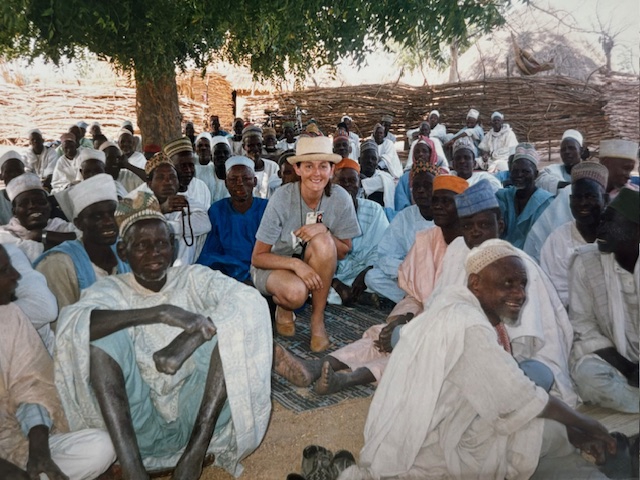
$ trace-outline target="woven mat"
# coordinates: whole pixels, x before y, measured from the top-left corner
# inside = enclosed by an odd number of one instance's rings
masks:
[[[358,305],[354,307],[347,307],[332,305],[328,305],[325,312],[325,325],[331,341],[331,346],[329,350],[319,353],[314,353],[309,350],[310,338],[310,330],[309,325],[311,308],[308,304],[302,312],[297,312],[296,329],[296,336],[289,338],[281,337],[274,332],[274,340],[294,354],[305,359],[318,359],[352,342],[361,338],[364,331],[375,324],[384,323],[392,305],[383,303],[380,309]],[[286,408],[298,413],[334,405],[346,399],[368,397],[372,395],[375,389],[372,385],[350,387],[338,393],[327,395],[318,395],[313,391],[312,387],[300,388],[291,384],[285,379],[272,372],[272,398],[276,400]]]

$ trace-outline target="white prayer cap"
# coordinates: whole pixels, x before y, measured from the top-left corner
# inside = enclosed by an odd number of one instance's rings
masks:
[[[127,127],[125,126],[133,127],[133,125],[131,121],[129,120],[125,120],[121,125],[121,127]]]
[[[118,155],[122,155],[122,152],[119,146],[115,142],[109,141],[105,141],[107,142],[103,142],[99,147],[100,152],[104,152],[107,148],[112,147],[116,148],[118,152]],[[106,158],[106,153],[105,156]]]
[[[438,110],[432,110],[429,115],[429,117],[433,115],[436,115],[439,119],[440,115],[440,114]]]
[[[224,143],[228,146],[230,147],[229,141],[228,141],[227,137],[218,135],[211,138],[211,148],[213,149],[214,146],[220,143]]]
[[[88,126],[89,126],[87,122],[83,121],[78,121],[76,125],[80,128],[84,129],[86,130]]]
[[[225,164],[225,168],[227,173],[231,170],[232,167],[240,165],[248,168],[255,173],[255,165],[254,161],[244,156],[232,156],[226,160]]]
[[[479,111],[475,109],[470,109],[467,115],[467,118],[478,119],[479,117]]]
[[[477,274],[485,268],[496,261],[506,257],[514,256],[519,258],[518,250],[509,243],[500,239],[491,239],[484,242],[479,246],[472,249],[466,257],[465,267],[468,274]]]
[[[23,158],[21,154],[14,150],[10,150],[6,152],[1,156],[0,157],[0,169],[4,164],[5,162],[11,159],[17,159],[23,162]]]
[[[38,175],[31,173],[25,173],[12,179],[6,187],[6,192],[8,197],[11,202],[20,194],[31,190],[38,190],[45,191]]]
[[[492,120],[497,117],[501,119],[504,119],[504,115],[501,113],[497,111],[496,111],[492,113],[491,118]]]
[[[345,115],[341,118],[341,122],[345,122],[346,120],[353,121],[351,117],[347,115]]]
[[[102,163],[106,163],[106,157],[103,151],[93,149],[89,148],[84,148],[80,150],[78,157],[77,165],[81,165],[85,161],[91,159],[95,159],[101,161]]]
[[[121,128],[118,133],[118,137],[117,135],[118,141],[119,141],[122,136],[127,135],[133,136],[133,135],[130,130],[129,130],[125,128]]]
[[[118,200],[115,183],[111,175],[105,174],[98,174],[88,179],[80,182],[70,189],[68,193],[70,201],[73,207],[73,219],[77,218],[80,213],[87,207],[98,202],[110,200],[117,202]]]
[[[582,134],[578,131],[573,129],[569,129],[564,132],[561,140],[565,140],[567,138],[576,140],[582,147],[583,144],[583,138]]]
[[[599,159],[608,158],[612,158],[637,160],[638,156],[638,143],[632,141],[617,139],[612,139],[608,140],[601,140],[599,151]]]
[[[37,128],[33,128],[29,130],[28,129],[27,136],[30,137],[33,133],[37,133],[41,135],[42,135],[42,132]]]
[[[91,126],[92,128],[96,126],[99,127],[101,127],[100,123],[96,121],[95,121],[93,122],[92,122]]]
[[[194,144],[197,145],[198,141],[202,138],[204,138],[208,140],[209,141],[209,145],[212,146],[212,138],[209,132],[203,132],[196,136]],[[224,138],[226,137],[221,137]]]

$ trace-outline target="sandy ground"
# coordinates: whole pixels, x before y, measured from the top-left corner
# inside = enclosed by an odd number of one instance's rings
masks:
[[[242,462],[246,469],[240,479],[263,480],[284,480],[289,473],[300,472],[302,452],[307,445],[314,444],[321,445],[335,452],[342,449],[350,450],[357,459],[363,444],[363,429],[371,398],[351,399],[334,406],[296,414],[274,402],[270,423],[265,437],[259,448]],[[219,468],[209,467],[204,470],[201,480],[231,480],[235,478]]]

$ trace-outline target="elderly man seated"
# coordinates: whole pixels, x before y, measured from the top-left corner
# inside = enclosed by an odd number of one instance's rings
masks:
[[[505,224],[505,229],[502,238],[508,241],[517,248],[523,248],[529,231],[535,222],[551,203],[554,197],[547,191],[536,187],[535,182],[538,172],[539,156],[532,144],[520,143],[516,148],[513,162],[509,170],[513,185],[500,190],[496,193]]]
[[[30,173],[25,173],[11,180],[7,187],[7,194],[12,204],[13,216],[7,225],[0,227],[0,243],[15,243],[32,262],[45,250],[65,241],[76,238],[75,227],[70,223],[57,218],[50,219],[51,207],[47,193],[42,186],[41,180],[37,175]]]
[[[364,431],[365,443],[360,455],[360,464],[342,473],[341,479],[387,478],[406,479],[444,478],[541,478],[607,478],[576,453],[574,446],[583,448],[604,461],[605,452],[616,453],[616,442],[598,422],[575,411],[556,397],[550,396],[525,375],[509,352],[509,344],[500,333],[499,327],[516,323],[526,299],[527,269],[517,250],[504,241],[494,240],[470,252],[465,263],[468,278],[467,283],[435,294],[425,312],[403,329],[398,344],[372,401]]]
[[[497,111],[492,113],[491,118],[492,129],[486,133],[483,139],[478,146],[481,153],[485,168],[490,173],[494,173],[508,170],[508,156],[513,153],[518,142],[514,132],[508,124],[504,124],[504,115]]]
[[[166,221],[154,196],[141,191],[135,198],[122,200],[116,212],[120,236],[118,254],[131,265],[132,273],[104,278],[88,289],[79,302],[66,308],[59,317],[56,344],[56,382],[71,428],[104,427],[109,431],[125,478],[149,479],[145,470],[176,466],[173,479],[195,479],[200,477],[206,452],[215,453],[216,463],[237,476],[243,471],[238,462],[256,448],[264,435],[270,413],[270,372],[272,357],[271,325],[267,304],[257,291],[219,273],[201,266],[170,267],[173,249]]]
[[[0,245],[0,321],[2,328],[0,339],[0,438],[0,477],[4,480],[30,480],[45,475],[50,479],[91,480],[103,473],[115,459],[115,454],[107,433],[96,429],[68,433],[67,424],[54,383],[52,359],[22,308],[16,296],[20,274],[13,266],[4,248]]]
[[[170,160],[173,164],[178,175],[179,185],[179,191],[190,200],[196,201],[207,208],[211,205],[211,194],[206,184],[195,177],[195,159],[192,145],[190,140],[186,137],[181,137],[168,142],[163,148],[163,152]],[[145,164],[145,171],[149,170]]]
[[[215,202],[210,208],[208,213],[212,228],[208,235],[198,259],[197,263],[208,266],[242,282],[251,282],[250,275],[251,258],[256,239],[256,234],[268,202],[266,199],[253,197],[253,190],[257,182],[254,169],[254,162],[249,158],[242,156],[232,156],[226,162],[226,174],[225,185],[231,196]]]
[[[585,401],[624,412],[638,413],[640,400],[638,384],[640,317],[639,309],[640,293],[639,243],[640,239],[640,194],[636,191],[623,189],[603,213],[597,232],[597,245],[586,245],[580,248],[570,267],[569,288],[569,313],[574,331],[574,343],[572,351],[572,375],[581,398]]]

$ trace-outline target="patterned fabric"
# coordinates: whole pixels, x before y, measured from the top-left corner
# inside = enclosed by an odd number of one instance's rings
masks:
[[[506,352],[510,354],[512,353],[510,340],[509,339],[508,333],[504,324],[500,323],[494,326],[498,337],[498,343],[504,348]]]
[[[607,188],[609,171],[606,167],[598,162],[592,161],[585,161],[574,166],[571,170],[571,183],[574,183],[582,179],[590,179],[595,181],[605,189]]]
[[[519,256],[518,251],[506,241],[497,239],[492,239],[484,242],[479,246],[472,249],[467,257],[465,264],[465,268],[469,274],[477,274],[491,264],[503,258],[511,256]]]
[[[447,190],[452,191],[459,194],[465,191],[469,186],[467,181],[461,178],[454,175],[444,174],[435,177],[433,185],[433,191],[442,190]]]
[[[152,194],[140,191],[134,197],[126,197],[119,203],[115,213],[115,220],[118,225],[120,237],[123,238],[127,230],[135,223],[141,220],[150,219],[158,219],[165,223],[167,221],[161,211],[157,198]]]
[[[191,141],[188,137],[181,137],[171,141],[164,145],[163,152],[170,158],[175,155],[184,152],[193,153],[193,149]]]
[[[534,165],[537,171],[539,163],[539,155],[535,148],[533,144],[527,143],[519,143],[516,147],[514,157],[514,162],[519,159],[525,159],[529,161]]]
[[[160,165],[163,164],[169,164],[173,166],[173,164],[170,159],[166,154],[162,152],[158,152],[149,159],[145,165],[145,173],[148,175]]]

